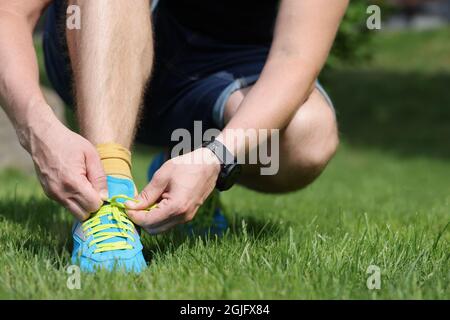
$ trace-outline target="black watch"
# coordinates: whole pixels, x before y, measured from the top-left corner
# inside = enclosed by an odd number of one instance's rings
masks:
[[[241,165],[237,163],[236,159],[226,147],[220,142],[214,139],[204,143],[201,147],[211,150],[219,160],[221,166],[221,170],[218,177],[216,184],[216,188],[220,191],[225,191],[230,189],[236,182],[239,175],[241,171]]]

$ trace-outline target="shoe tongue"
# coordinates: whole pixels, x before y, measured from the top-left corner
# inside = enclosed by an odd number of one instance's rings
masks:
[[[109,198],[119,195],[124,195],[134,199],[135,191],[135,187],[133,182],[129,179],[115,177],[111,176],[107,176],[107,184],[108,188]],[[111,243],[119,241],[127,241],[128,239],[120,237],[115,237],[101,242],[104,243]],[[112,221],[108,219],[110,215],[101,217],[101,224],[107,224],[112,223]],[[120,232],[121,230],[117,228],[110,228],[104,231],[111,232]],[[117,201],[122,202],[127,201],[119,198]]]
[[[125,195],[129,197],[134,198],[135,192],[135,187],[133,181],[129,179],[124,178],[120,178],[111,176],[107,176],[107,183],[109,195],[110,199],[111,198],[118,195]],[[118,199],[119,202],[123,202],[126,200],[120,199]]]

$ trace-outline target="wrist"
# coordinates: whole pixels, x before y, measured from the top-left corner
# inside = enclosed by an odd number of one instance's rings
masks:
[[[232,131],[228,131],[225,129],[214,139],[224,145],[226,148],[235,159],[238,159],[240,154],[241,155],[243,154],[241,153],[245,153],[246,147],[245,135],[235,135]]]
[[[209,149],[204,147],[200,149],[202,150],[204,163],[209,164],[207,165],[212,165],[214,169],[214,171],[217,175],[220,173],[221,169],[221,163],[217,156]]]
[[[229,190],[235,183],[241,171],[241,165],[238,164],[236,158],[227,148],[224,144],[217,140],[215,139],[210,141],[203,144],[203,149],[207,149],[209,154],[217,160],[219,164],[218,178],[216,182],[216,188],[221,191]]]
[[[50,106],[44,101],[40,102],[30,103],[23,111],[22,116],[14,124],[17,136],[22,147],[31,154],[33,141],[37,139],[42,139],[53,126],[59,122],[59,121]]]

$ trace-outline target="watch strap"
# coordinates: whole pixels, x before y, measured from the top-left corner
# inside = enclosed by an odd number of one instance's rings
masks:
[[[224,166],[233,165],[237,163],[236,159],[226,147],[221,142],[214,139],[210,141],[203,144],[203,147],[205,147],[212,151],[216,156],[219,160],[222,166]]]

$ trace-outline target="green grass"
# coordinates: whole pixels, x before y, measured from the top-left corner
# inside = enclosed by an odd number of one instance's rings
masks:
[[[324,79],[338,107],[342,138],[342,145],[336,157],[318,181],[304,191],[282,196],[266,196],[238,187],[222,196],[232,226],[222,239],[184,238],[174,233],[158,236],[144,236],[145,255],[150,262],[149,269],[140,275],[110,274],[82,275],[81,290],[69,290],[66,285],[71,243],[70,234],[71,218],[64,210],[44,197],[35,179],[8,169],[0,174],[0,298],[149,298],[285,298],[378,299],[383,298],[450,299],[450,153],[448,141],[450,134],[450,91],[450,75],[445,69],[445,58],[440,59],[442,66],[429,69],[426,60],[411,64],[409,69],[404,61],[394,64],[405,41],[413,41],[408,47],[420,47],[419,42],[426,36],[397,33],[379,36],[376,55],[385,62],[374,61],[372,66],[354,70],[334,70]],[[134,173],[139,187],[145,185],[145,170],[153,152],[141,147],[135,151]],[[372,291],[366,288],[367,269],[371,264],[381,268],[381,289]],[[448,42],[440,47],[449,54]],[[450,32],[437,30],[433,35]],[[392,48],[399,42],[398,52]],[[421,59],[430,59],[424,52]],[[378,63],[387,67],[381,70]]]

